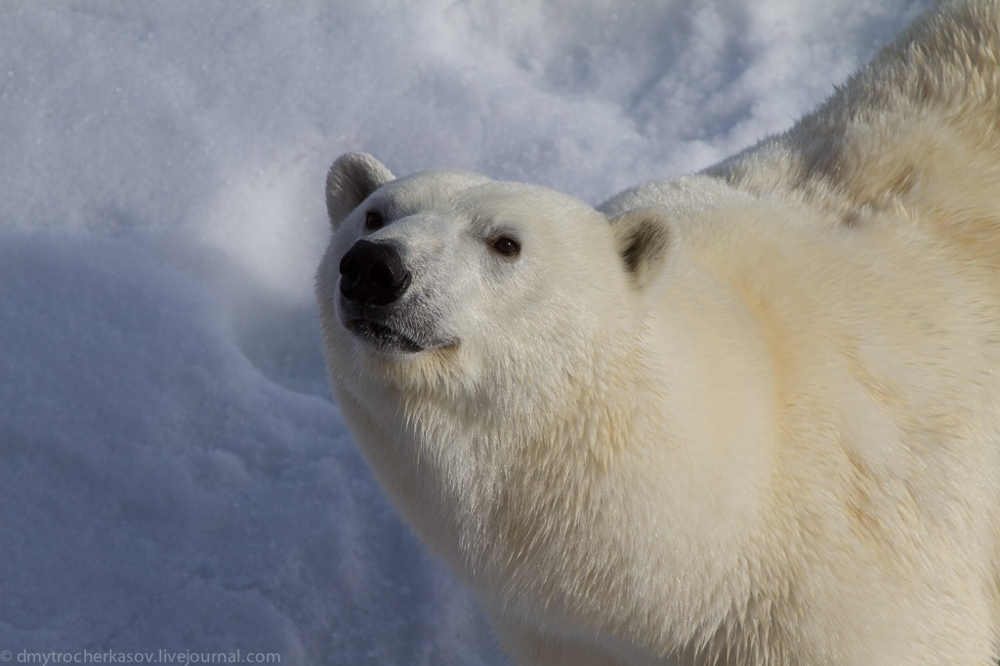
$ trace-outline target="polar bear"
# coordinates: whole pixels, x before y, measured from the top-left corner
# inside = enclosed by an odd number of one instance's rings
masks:
[[[328,175],[326,194],[333,235],[317,276],[317,295],[334,395],[363,453],[394,504],[423,539],[476,591],[506,649],[522,664],[994,664],[1000,645],[1000,2],[977,0],[947,4],[926,15],[796,127],[695,176],[637,186],[596,208],[556,191],[448,169],[398,178],[369,154],[338,157]]]

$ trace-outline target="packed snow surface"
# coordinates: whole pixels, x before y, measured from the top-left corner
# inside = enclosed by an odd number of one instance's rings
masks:
[[[555,187],[594,203],[631,184],[697,170],[792,124],[901,29],[927,2],[900,0],[672,0],[668,2],[538,0],[329,0],[216,2],[100,0],[0,0],[0,504],[0,660],[24,661],[33,654],[117,654],[194,661],[200,653],[278,653],[282,664],[504,664],[476,601],[400,522],[365,467],[328,391],[312,294],[313,273],[328,236],[322,193],[326,167],[341,152],[366,149],[401,174],[444,165]]]

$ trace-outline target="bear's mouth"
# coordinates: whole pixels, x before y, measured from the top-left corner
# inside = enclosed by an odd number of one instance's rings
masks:
[[[362,319],[351,319],[344,324],[346,329],[358,337],[380,350],[393,350],[408,353],[416,353],[422,351],[426,348],[413,339],[390,327],[370,320]]]

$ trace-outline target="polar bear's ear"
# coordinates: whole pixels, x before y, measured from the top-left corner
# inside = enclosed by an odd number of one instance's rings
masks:
[[[329,170],[326,181],[326,202],[329,219],[335,229],[353,210],[381,185],[395,178],[388,168],[375,158],[367,153],[347,153],[337,158]]]
[[[647,207],[630,210],[610,219],[618,252],[634,286],[640,289],[648,284],[668,260],[675,243],[675,236],[669,219],[665,210],[654,207]]]

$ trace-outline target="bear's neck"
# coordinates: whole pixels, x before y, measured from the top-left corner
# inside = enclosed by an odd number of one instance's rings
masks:
[[[765,489],[774,464],[773,392],[762,330],[739,296],[695,267],[681,265],[658,297],[667,301],[633,322],[632,331],[614,331],[590,348],[592,363],[565,379],[561,401],[515,410],[498,396],[496,413],[486,408],[471,426],[467,414],[418,415],[413,422],[450,424],[422,435],[441,458],[440,477],[433,481],[449,499],[425,514],[439,527],[445,511],[459,533],[443,536],[452,542],[438,546],[486,599],[495,599],[500,613],[539,622],[564,614],[565,625],[580,630],[623,635],[640,624],[662,634],[665,644],[688,640],[748,601],[754,584],[747,555],[767,501]],[[616,615],[605,612],[608,598],[656,600]],[[703,594],[711,581],[730,581],[733,589],[719,590],[708,605]]]

